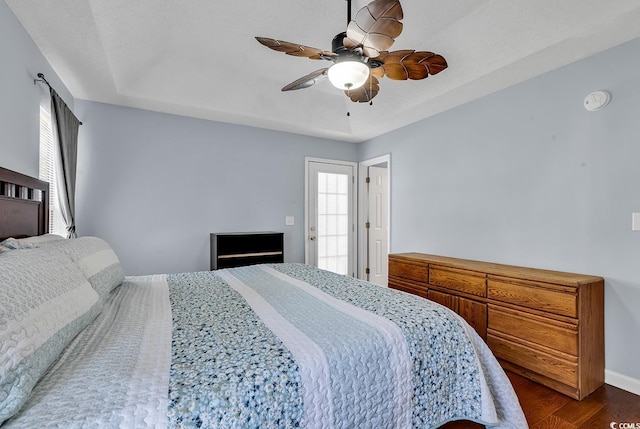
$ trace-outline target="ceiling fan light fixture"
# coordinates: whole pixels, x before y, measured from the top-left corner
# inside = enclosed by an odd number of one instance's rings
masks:
[[[352,90],[360,87],[369,79],[370,69],[366,63],[359,59],[350,58],[345,60],[337,62],[328,69],[328,77],[331,83],[337,88],[343,90]]]

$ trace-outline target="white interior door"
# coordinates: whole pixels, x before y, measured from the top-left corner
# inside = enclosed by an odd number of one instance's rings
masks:
[[[368,237],[369,281],[387,287],[388,277],[388,191],[387,168],[371,166],[369,170],[369,208]]]
[[[389,154],[363,161],[359,163],[359,213],[357,222],[361,227],[358,242],[358,277],[383,286],[388,286],[388,255],[390,251],[391,223],[390,213],[391,189],[391,158]]]
[[[355,264],[355,247],[354,200],[355,164],[335,161],[307,159],[307,204],[306,227],[306,254],[307,264],[338,273],[353,276]]]

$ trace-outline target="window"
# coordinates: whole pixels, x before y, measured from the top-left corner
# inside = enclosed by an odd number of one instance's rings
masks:
[[[318,172],[318,190],[317,194],[318,202],[316,207],[318,215],[317,235],[318,249],[318,267],[341,274],[348,274],[349,248],[349,224],[350,220],[349,211],[349,175]]]
[[[49,215],[49,232],[52,233],[66,236],[66,227],[60,211],[57,196],[57,185],[55,171],[55,162],[54,153],[55,147],[54,143],[51,116],[49,112],[41,106],[40,109],[40,137],[39,176],[40,180],[46,181],[50,184],[49,201],[50,210]]]

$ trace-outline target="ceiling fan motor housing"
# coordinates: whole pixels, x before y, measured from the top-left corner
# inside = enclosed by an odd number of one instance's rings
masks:
[[[353,59],[360,58],[362,62],[368,65],[370,69],[376,68],[381,66],[383,62],[366,56],[362,53],[362,49],[358,47],[352,50],[350,50],[344,46],[343,41],[346,36],[347,32],[343,32],[338,34],[333,38],[332,43],[332,52],[336,53],[339,56],[337,61],[340,61],[348,57]]]
[[[346,32],[341,32],[334,37],[332,41],[332,52],[339,54],[339,53],[347,51],[347,48],[344,47],[343,41],[346,36],[347,36]]]

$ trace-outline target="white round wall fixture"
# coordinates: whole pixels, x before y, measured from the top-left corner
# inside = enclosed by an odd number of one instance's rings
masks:
[[[610,94],[606,91],[596,91],[589,94],[584,100],[584,104],[585,108],[589,111],[596,111],[601,109],[605,107],[610,102],[611,98]]]

